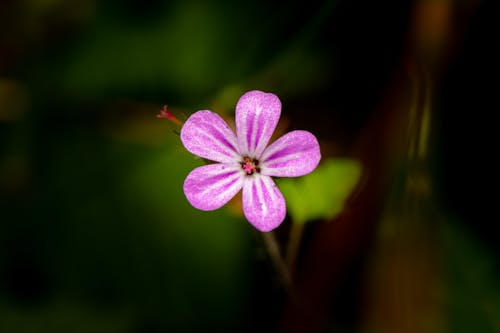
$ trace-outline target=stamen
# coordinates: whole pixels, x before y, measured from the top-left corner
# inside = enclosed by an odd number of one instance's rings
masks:
[[[243,160],[241,163],[242,168],[246,173],[247,175],[251,175],[255,173],[256,172],[260,172],[260,168],[258,167],[259,161],[255,159],[253,159],[247,156],[246,155],[243,159]]]

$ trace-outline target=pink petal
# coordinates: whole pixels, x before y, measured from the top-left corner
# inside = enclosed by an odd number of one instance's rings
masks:
[[[279,99],[276,95],[259,91],[251,91],[244,94],[239,100],[236,107],[236,129],[240,154],[255,158],[259,158],[261,153],[265,148],[271,137],[279,120],[281,111],[281,103]]]
[[[244,214],[247,219],[254,227],[263,232],[270,231],[280,225],[284,220],[286,213],[286,206],[284,198],[274,182],[269,176],[255,176],[253,177],[246,177],[243,187],[243,208]]]
[[[203,110],[192,114],[184,124],[181,130],[181,140],[186,149],[192,153],[203,158],[213,161],[225,163],[233,162],[240,159],[237,149],[237,141],[233,132],[222,118],[217,114],[207,110]]]
[[[288,133],[277,140],[264,150],[261,159],[261,173],[268,176],[287,177],[298,177],[309,173],[316,168],[321,158],[320,149],[317,139],[314,135],[307,131],[301,131],[297,130]]]
[[[238,164],[227,164],[217,163],[199,167],[193,170],[186,178],[184,184],[184,192],[188,200],[195,208],[206,211],[218,209],[228,202],[242,188],[245,177]]]

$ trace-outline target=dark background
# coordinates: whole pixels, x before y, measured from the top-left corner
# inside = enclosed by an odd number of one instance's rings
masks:
[[[285,2],[181,1],[4,0],[0,2],[0,332],[264,332],[268,331],[355,332],[500,332],[500,295],[495,192],[497,173],[494,119],[498,106],[499,12],[492,1],[454,1],[450,0]],[[201,163],[183,149],[174,125],[154,116],[165,103],[180,118],[201,109],[211,109],[231,119],[239,95],[254,88],[278,94],[283,104],[283,121],[289,129],[307,129],[318,136],[324,158],[348,157],[358,159],[364,167],[361,184],[346,206],[346,212],[332,221],[312,221],[306,225],[293,278],[298,301],[286,293],[258,232],[245,221],[235,204],[211,213],[198,212],[187,203],[181,189],[186,174]],[[289,217],[275,235],[285,249],[292,223]],[[412,152],[414,138],[426,147],[421,155]]]

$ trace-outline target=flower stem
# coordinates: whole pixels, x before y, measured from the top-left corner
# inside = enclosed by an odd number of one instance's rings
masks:
[[[287,266],[280,252],[279,245],[273,232],[264,232],[260,234],[262,234],[265,245],[268,253],[277,271],[281,278],[283,284],[290,297],[293,299],[296,299],[295,294],[293,289],[293,285],[291,276],[290,271]]]
[[[297,258],[298,251],[301,243],[304,227],[304,223],[292,223],[291,226],[288,243],[287,245],[286,254],[285,258],[287,267],[288,267],[289,271],[293,271]]]

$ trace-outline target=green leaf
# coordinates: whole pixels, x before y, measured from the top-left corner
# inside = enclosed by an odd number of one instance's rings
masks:
[[[288,212],[295,223],[303,223],[317,219],[331,219],[341,213],[344,207],[345,200],[347,199],[357,185],[360,178],[362,169],[361,165],[358,161],[351,159],[327,159],[312,173],[301,178],[295,179],[288,178],[279,180],[279,187],[285,197],[287,204]]]

